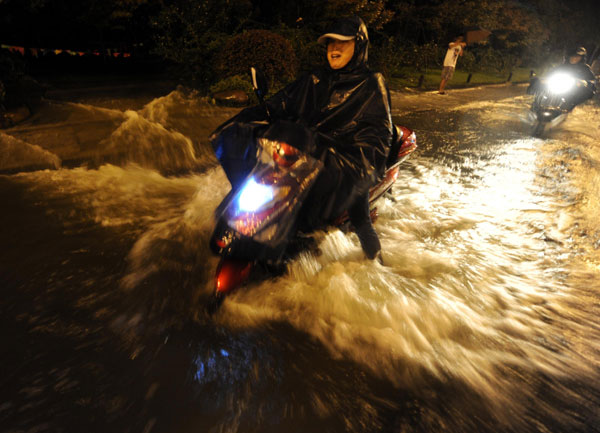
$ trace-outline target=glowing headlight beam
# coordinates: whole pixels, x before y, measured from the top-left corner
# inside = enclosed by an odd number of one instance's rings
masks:
[[[273,192],[271,187],[267,185],[258,184],[252,177],[241,190],[238,200],[238,209],[244,212],[253,212],[255,211],[268,202],[273,199]]]
[[[575,79],[570,75],[566,73],[556,73],[548,78],[548,87],[550,91],[556,94],[562,94],[567,92],[572,89],[575,85]]]

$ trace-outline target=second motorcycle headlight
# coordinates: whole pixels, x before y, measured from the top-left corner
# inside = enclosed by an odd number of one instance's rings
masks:
[[[559,94],[563,94],[571,90],[575,85],[575,79],[571,75],[564,73],[556,73],[548,78],[547,85],[549,89],[552,93]]]

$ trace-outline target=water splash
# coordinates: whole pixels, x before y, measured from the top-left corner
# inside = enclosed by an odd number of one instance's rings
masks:
[[[194,169],[198,169],[200,164],[195,154],[192,142],[189,138],[176,131],[169,131],[160,124],[151,122],[142,117],[137,113],[129,110],[125,112],[127,120],[120,125],[102,145],[108,155],[105,159],[119,164],[134,163],[146,168],[155,169],[165,173],[171,173],[188,172]]]
[[[58,169],[61,165],[61,159],[56,155],[48,151],[37,145],[30,144],[6,134],[0,132],[0,171],[4,172],[14,170],[24,171],[26,170],[49,169]]]
[[[382,239],[385,266],[364,259],[355,235],[333,231],[319,236],[320,254],[304,253],[290,265],[289,275],[235,293],[225,302],[220,321],[230,327],[252,327],[270,321],[287,322],[320,341],[335,359],[351,359],[372,373],[416,393],[432,377],[441,382],[457,381],[473,390],[488,403],[499,417],[510,423],[510,413],[520,413],[525,403],[536,398],[536,389],[515,381],[514,370],[528,377],[547,375],[556,379],[554,392],[561,393],[561,382],[595,377],[593,356],[582,355],[560,330],[564,326],[572,330],[574,342],[586,335],[579,323],[579,312],[571,310],[577,302],[578,293],[565,278],[574,226],[572,207],[580,193],[568,183],[546,178],[545,167],[554,165],[545,140],[507,137],[502,131],[518,125],[520,119],[486,110],[476,112],[482,122],[501,121],[490,126],[494,147],[465,156],[459,168],[441,165],[432,159],[413,158],[409,168],[398,181],[393,200],[382,201],[376,227]],[[456,135],[446,134],[448,142],[470,135],[459,129]],[[479,137],[479,142],[490,142],[490,136]]]
[[[194,282],[202,281],[202,285],[213,283],[211,277],[217,262],[216,258],[210,259],[211,254],[208,248],[208,240],[214,225],[213,213],[219,201],[227,193],[229,186],[221,169],[215,169],[193,179],[195,191],[178,211],[169,214],[151,224],[137,240],[129,254],[130,270],[122,281],[124,287],[131,289],[150,276],[164,272],[173,271],[179,274],[189,275]]]
[[[210,421],[215,430],[234,431],[273,419],[288,421],[286,427],[298,420],[338,417],[343,427],[329,431],[382,431],[381,421],[404,395],[413,402],[422,424],[399,418],[397,431],[477,431],[484,424],[492,431],[590,431],[598,396],[599,349],[592,343],[600,338],[597,324],[599,271],[597,256],[598,165],[597,132],[588,127],[599,119],[596,107],[575,110],[569,120],[544,141],[522,135],[518,118],[506,114],[523,108],[523,101],[503,101],[500,114],[493,104],[483,103],[442,116],[417,133],[427,151],[409,161],[395,187],[393,199],[381,200],[376,228],[382,239],[385,267],[365,259],[355,235],[333,230],[316,234],[320,253],[304,253],[289,265],[288,275],[253,284],[229,297],[213,321],[195,317],[199,323],[228,337],[191,350],[188,343],[205,340],[206,332],[184,339],[193,356],[192,371],[179,372],[201,387],[199,393],[234,415]],[[178,110],[190,102],[177,92],[136,112],[110,114],[114,127],[103,121],[95,142],[133,150],[120,166],[106,164],[95,170],[80,168],[19,174],[6,181],[25,183],[31,201],[60,221],[65,231],[82,224],[98,225],[127,239],[131,246],[117,292],[119,301],[130,295],[135,314],[123,314],[109,324],[118,334],[132,333],[132,359],[143,353],[143,344],[157,335],[145,324],[153,321],[162,327],[188,320],[200,306],[196,295],[210,292],[216,259],[208,253],[207,242],[212,226],[212,212],[229,187],[221,169],[166,178],[157,170],[184,170],[204,160],[193,141],[194,125]],[[166,140],[151,170],[130,162],[145,159],[134,148],[155,151],[135,133]],[[386,408],[377,407],[382,383],[398,392]],[[207,408],[190,397],[190,413]],[[149,304],[164,315],[144,315]],[[169,386],[173,372],[169,363],[165,383]],[[169,152],[182,156],[170,166]],[[86,280],[67,284],[67,288],[90,283]],[[98,311],[98,318],[116,315]]]
[[[123,166],[131,163],[159,171],[164,174],[178,174],[204,170],[218,164],[208,140],[209,133],[221,123],[238,111],[234,109],[221,109],[214,106],[195,92],[180,88],[166,95],[152,100],[137,111],[98,107],[90,104],[53,101],[45,101],[30,119],[8,131],[12,137],[53,154],[69,166],[78,165],[98,166],[105,163]],[[10,145],[10,160],[3,161],[8,169],[16,171],[40,164],[40,151],[35,155],[29,147],[25,154],[19,152],[23,146]],[[9,146],[6,142],[9,138],[2,138],[3,147]],[[43,161],[45,167],[51,165]]]

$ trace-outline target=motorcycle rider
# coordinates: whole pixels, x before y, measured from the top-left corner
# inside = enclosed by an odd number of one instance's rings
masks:
[[[586,64],[587,51],[584,46],[580,46],[567,58],[563,64],[553,69],[548,75],[559,73],[565,73],[573,77],[578,80],[576,88],[566,101],[566,110],[570,111],[576,106],[593,97],[596,91],[596,84],[595,77],[590,67]],[[534,93],[535,87],[539,84],[535,81],[531,83],[527,93],[531,94]]]
[[[249,107],[216,130],[211,137],[212,144],[225,170],[228,162],[219,156],[224,154],[223,147],[230,147],[228,138],[235,136],[243,146],[252,146],[252,132],[248,126],[248,122],[268,119],[294,121],[310,129],[314,137],[313,156],[324,162],[324,169],[317,179],[306,200],[298,220],[298,228],[302,231],[310,231],[324,227],[345,211],[349,214],[351,224],[359,239],[363,250],[369,259],[378,258],[381,263],[381,244],[370,219],[368,201],[369,190],[383,174],[393,134],[389,92],[383,76],[379,73],[371,72],[367,66],[369,38],[366,26],[361,18],[355,16],[339,19],[317,41],[327,46],[327,64],[301,76],[267,101],[264,106]],[[252,165],[243,159],[248,154],[247,149],[238,149],[236,153],[242,156],[234,163],[239,167]],[[228,174],[233,187],[238,180]]]
[[[583,80],[590,81],[594,81],[595,77],[586,61],[587,59],[587,51],[585,47],[579,46],[575,51],[562,66],[557,69],[563,69],[570,72],[577,77]]]
[[[595,77],[590,68],[586,63],[587,51],[584,47],[578,47],[574,53],[569,57],[567,62],[555,69],[555,72],[565,72],[580,80],[574,93],[569,99],[568,104],[569,102],[568,110],[570,111],[577,105],[593,97],[596,91],[595,82]]]

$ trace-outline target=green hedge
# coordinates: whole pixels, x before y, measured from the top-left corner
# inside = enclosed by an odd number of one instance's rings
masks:
[[[224,48],[217,58],[216,69],[219,74],[224,77],[241,76],[248,75],[251,66],[255,66],[263,70],[269,79],[277,86],[289,82],[295,78],[298,68],[298,61],[291,44],[283,37],[268,30],[252,30],[236,35],[229,39]]]

